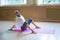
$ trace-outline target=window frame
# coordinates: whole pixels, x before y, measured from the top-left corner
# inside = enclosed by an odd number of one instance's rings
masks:
[[[19,3],[21,4],[18,3],[17,5],[17,1],[15,5],[15,3],[13,4],[8,4],[9,2],[6,4],[5,2],[8,0],[1,0],[0,4],[1,3],[0,7],[1,6],[19,6],[26,5],[27,4],[27,0],[24,0],[24,3]]]
[[[48,5],[60,5],[60,4],[59,0],[55,0],[57,1],[53,0],[54,1],[56,2],[45,3],[47,2],[43,3],[45,0],[41,0],[44,1],[40,3],[39,0],[37,0],[36,3],[37,6]],[[48,2],[49,0],[46,1]]]

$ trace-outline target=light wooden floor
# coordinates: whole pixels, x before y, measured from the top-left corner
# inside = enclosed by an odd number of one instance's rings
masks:
[[[56,33],[54,34],[31,34],[27,33],[27,34],[16,32],[8,31],[9,27],[10,29],[11,27],[14,23],[13,21],[0,21],[0,40],[60,40],[60,23],[56,23],[48,22],[35,22],[36,24],[42,28],[45,28],[52,29],[56,30]],[[31,25],[30,25],[32,29],[33,27],[32,23]]]

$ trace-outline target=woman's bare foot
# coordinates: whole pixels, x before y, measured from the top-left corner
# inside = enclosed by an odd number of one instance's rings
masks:
[[[33,34],[38,34],[36,32],[32,31]]]
[[[36,28],[41,28],[37,26],[36,26]]]

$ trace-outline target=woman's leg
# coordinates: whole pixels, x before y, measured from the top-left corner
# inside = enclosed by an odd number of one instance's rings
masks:
[[[23,31],[27,29],[28,27],[32,32],[33,33],[35,34],[36,33],[32,30],[27,22],[24,22],[23,26],[21,27],[21,31]]]
[[[32,30],[28,24],[25,26],[31,30],[33,34],[37,34],[36,33],[33,29]]]
[[[30,25],[31,22],[36,28],[41,28],[39,27],[35,24],[33,19],[31,18],[26,22]]]
[[[33,20],[32,19],[32,24],[37,28],[41,28],[37,26]]]

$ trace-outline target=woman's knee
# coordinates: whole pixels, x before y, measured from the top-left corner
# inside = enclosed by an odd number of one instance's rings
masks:
[[[28,21],[28,23],[31,23],[33,20],[31,17]]]

